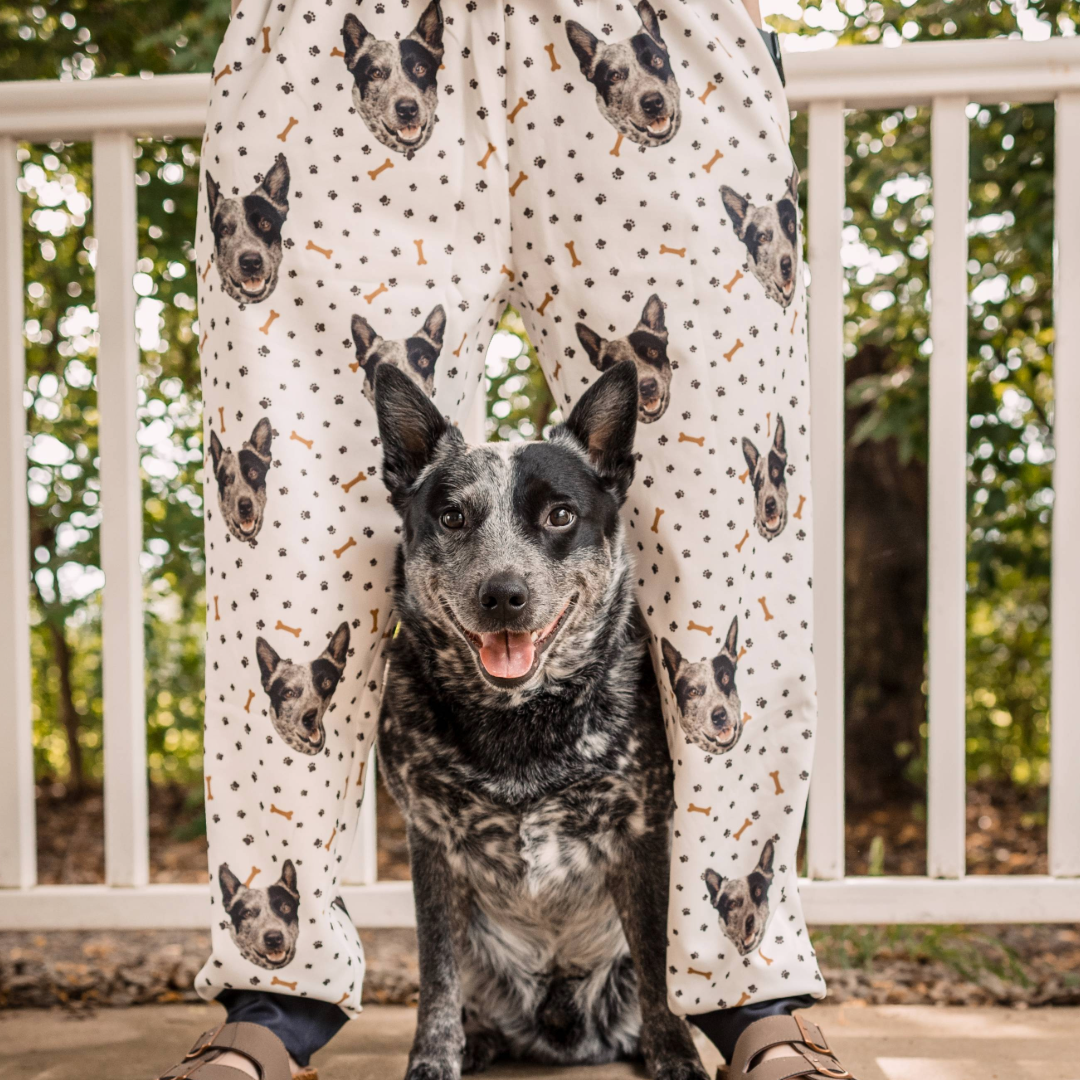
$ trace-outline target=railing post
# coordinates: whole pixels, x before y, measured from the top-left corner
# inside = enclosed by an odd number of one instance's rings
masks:
[[[966,804],[966,646],[968,326],[967,229],[969,198],[969,126],[966,97],[934,98],[932,116],[933,241],[930,256],[931,334],[933,349],[930,365],[929,414],[929,511],[928,680],[929,684],[928,873],[930,877],[957,878],[965,874]]]
[[[32,736],[29,614],[29,530],[26,479],[26,412],[23,399],[25,378],[22,203],[17,181],[20,174],[15,139],[0,136],[0,362],[0,687],[4,687],[5,705],[0,712],[0,887],[29,887],[36,883],[36,830]]]
[[[101,562],[105,577],[102,618],[105,830],[106,878],[109,885],[138,886],[148,882],[148,801],[146,767],[144,652],[141,557],[142,547],[142,496],[137,431],[139,353],[135,333],[135,294],[133,289],[137,244],[137,213],[133,138],[125,133],[96,134],[93,144],[93,221],[97,245],[95,274],[99,332],[97,373],[102,521]]]
[[[811,375],[811,444],[814,538],[814,630],[818,718],[813,777],[810,790],[807,847],[808,877],[834,880],[844,877],[844,510],[845,374],[841,246],[845,200],[845,127],[842,101],[812,103],[809,110],[808,242],[812,301],[808,325]]]
[[[1052,556],[1051,781],[1049,833],[1049,872],[1058,877],[1080,877],[1080,696],[1080,554],[1076,545],[1080,530],[1080,303],[1080,206],[1074,194],[1075,177],[1080,174],[1080,92],[1073,91],[1058,97],[1055,124],[1055,225],[1056,247],[1054,297],[1054,489]]]

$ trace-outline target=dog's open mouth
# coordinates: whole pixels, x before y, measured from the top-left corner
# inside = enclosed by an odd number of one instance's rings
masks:
[[[272,951],[267,950],[262,953],[263,958],[269,963],[273,965],[280,965],[287,959],[287,949]]]
[[[525,632],[504,631],[480,634],[467,630],[456,617],[448,604],[443,602],[448,614],[456,627],[474,651],[486,676],[498,685],[520,685],[533,676],[539,668],[542,657],[556,639],[578,599],[576,592],[553,621],[541,629]]]
[[[637,124],[633,125],[640,131],[654,138],[660,138],[665,136],[670,132],[672,125],[672,117],[669,115],[651,120],[647,125],[643,126]]]
[[[664,410],[665,402],[664,398],[660,398],[647,402],[643,400],[640,403],[641,412],[645,418],[654,419],[659,417]]]
[[[241,280],[232,277],[232,284],[237,291],[246,298],[255,301],[264,298],[269,289],[269,278],[260,276]]]
[[[257,521],[254,519],[247,521],[239,521],[237,524],[239,531],[245,536],[250,536],[256,531]]]
[[[389,133],[403,143],[407,145],[412,145],[419,142],[424,132],[424,125],[420,124],[412,124],[395,129],[384,122],[384,126]]]

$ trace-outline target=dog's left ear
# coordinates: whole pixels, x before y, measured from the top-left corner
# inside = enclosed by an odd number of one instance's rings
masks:
[[[295,896],[298,896],[297,881],[297,874],[293,862],[287,859],[283,864],[280,878],[278,884],[285,888]]]
[[[604,344],[602,337],[582,322],[578,322],[575,327],[578,338],[586,352],[593,366],[603,372],[604,367],[600,359]]]
[[[666,51],[668,51],[661,32],[659,19],[648,0],[641,0],[636,9],[641,19],[643,26],[650,37]]]
[[[438,305],[431,311],[423,325],[422,331],[436,348],[441,350],[443,343],[445,329],[447,321],[446,312],[442,305]]]
[[[798,191],[800,183],[800,175],[798,169],[793,167],[792,173],[788,180],[788,193],[793,202],[798,203]]]
[[[708,890],[711,904],[716,908],[722,889],[723,879],[719,873],[710,868],[705,871],[703,877]]]
[[[787,454],[786,447],[786,430],[782,418],[778,414],[776,422],[776,427],[773,445],[774,452],[778,455],[786,459]]]
[[[288,210],[288,197],[290,181],[290,173],[286,158],[283,154],[278,154],[274,164],[266,175],[260,186],[270,202],[287,214]]]
[[[258,422],[253,430],[249,441],[252,447],[259,456],[265,458],[269,456],[273,436],[271,423],[267,417],[263,417]]]
[[[757,866],[757,870],[763,874],[771,878],[773,875],[773,869],[775,850],[775,845],[773,839],[768,839],[763,847]]]
[[[220,195],[220,186],[214,179],[208,170],[206,173],[206,186],[208,201],[209,216],[212,224],[215,211]]]
[[[638,381],[636,365],[630,359],[615,364],[589,388],[572,411],[565,427],[587,451],[595,469],[613,489],[621,503],[625,498],[633,478],[634,470],[633,447],[637,424],[638,400]]]
[[[257,637],[256,642],[256,654],[264,689],[268,689],[272,677],[281,661],[280,657],[269,643],[263,637]]]
[[[214,472],[216,473],[220,465],[220,462],[224,452],[222,444],[215,431],[211,427],[209,449]]]
[[[566,24],[566,29],[568,40],[578,60],[583,74],[587,79],[591,78],[593,66],[599,49],[600,40],[582,25],[574,20],[569,20]]]
[[[385,363],[377,366],[375,382],[375,404],[383,450],[383,480],[396,506],[431,459],[440,440],[450,432],[461,438],[456,429],[452,429],[434,404],[406,374],[391,364]]]
[[[414,31],[416,35],[437,59],[441,58],[444,50],[443,41],[443,17],[439,0],[432,0],[422,14]]]
[[[223,906],[227,912],[235,897],[243,886],[239,879],[232,872],[227,863],[219,865],[219,881],[222,897]]]
[[[743,239],[746,220],[750,204],[748,200],[729,186],[723,185],[721,189],[722,201],[732,220],[732,224],[739,239]]]
[[[738,628],[738,620],[737,615],[733,618],[728,631],[723,650],[729,654],[733,662],[737,662]]]
[[[347,655],[350,639],[350,629],[347,622],[342,622],[333,635],[325,651],[330,660],[338,667],[343,669],[347,659]]]
[[[673,691],[675,689],[677,673],[683,661],[682,657],[677,648],[664,637],[661,641],[661,652],[663,663],[668,672]]]

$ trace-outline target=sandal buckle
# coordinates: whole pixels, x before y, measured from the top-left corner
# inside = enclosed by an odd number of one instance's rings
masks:
[[[832,1080],[853,1080],[853,1075],[837,1062],[838,1070],[833,1070],[826,1066],[821,1064],[816,1064],[815,1067],[818,1072]]]
[[[186,1054],[183,1060],[186,1061],[202,1056],[207,1050],[215,1049],[214,1042],[225,1026],[223,1022],[218,1028],[214,1029],[203,1043]]]
[[[834,1056],[828,1044],[818,1045],[811,1037],[806,1024],[799,1012],[792,1012],[792,1017],[795,1021],[802,1036],[802,1042],[815,1052],[819,1054]],[[851,1075],[845,1070],[839,1073],[820,1071],[836,1080],[843,1080]],[[820,1037],[824,1038],[823,1034],[817,1029]]]

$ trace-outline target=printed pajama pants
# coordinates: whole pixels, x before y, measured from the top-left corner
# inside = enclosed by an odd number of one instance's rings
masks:
[[[379,703],[382,640],[391,631],[389,581],[399,524],[380,481],[380,450],[370,388],[379,363],[400,365],[454,422],[469,423],[485,391],[484,351],[507,303],[518,307],[564,414],[606,366],[629,356],[640,370],[639,466],[625,512],[662,690],[676,776],[668,942],[670,1004],[682,1015],[824,991],[801,911],[794,866],[813,753],[815,717],[806,311],[786,102],[775,64],[739,0],[546,0],[504,7],[489,0],[242,0],[214,66],[197,239],[207,448],[208,619],[205,771],[214,919],[213,954],[196,981],[206,999],[229,987],[301,995],[359,1012],[365,959],[338,889],[356,824]]]

